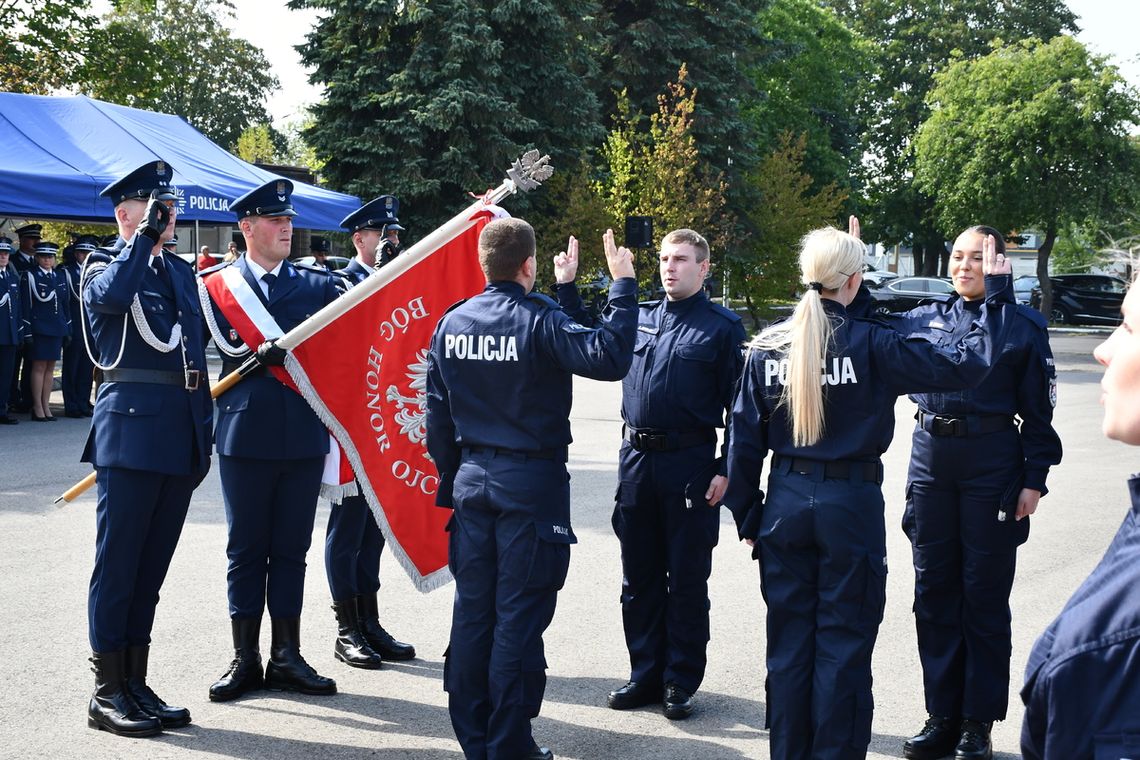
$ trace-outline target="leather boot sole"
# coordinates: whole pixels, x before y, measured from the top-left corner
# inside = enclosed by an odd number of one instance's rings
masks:
[[[87,723],[88,727],[98,730],[103,730],[118,736],[141,738],[146,737],[154,736],[162,733],[162,726],[152,727],[148,727],[137,729],[127,729],[119,727],[100,721],[88,716]]]

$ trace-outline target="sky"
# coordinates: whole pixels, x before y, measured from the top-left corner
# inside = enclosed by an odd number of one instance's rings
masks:
[[[308,76],[294,47],[302,43],[317,19],[317,12],[312,10],[295,11],[285,8],[282,1],[280,11],[267,15],[265,0],[235,0],[236,14],[234,32],[264,50],[281,84],[281,90],[266,104],[276,126],[280,127],[301,117],[306,106],[319,101],[321,97],[320,89],[308,83]],[[1140,3],[1136,0],[1069,0],[1068,5],[1079,18],[1080,33],[1077,38],[1097,54],[1109,56],[1125,78],[1136,88],[1140,90]]]

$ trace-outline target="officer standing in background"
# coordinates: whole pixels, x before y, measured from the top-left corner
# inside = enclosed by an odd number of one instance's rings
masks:
[[[169,164],[154,160],[106,187],[101,194],[112,201],[120,236],[111,248],[89,253],[80,286],[93,361],[104,372],[82,461],[93,463],[97,473],[96,548],[88,601],[89,631],[97,685],[88,710],[88,725],[123,736],[147,736],[191,723],[189,710],[165,704],[146,683],[152,627],[160,590],[181,531],[191,496],[211,465],[209,432],[213,408],[208,387],[201,310],[192,269],[179,259],[163,255],[158,246],[173,234],[178,205]]]
[[[284,363],[285,351],[268,342],[256,347],[263,365],[217,399],[218,418],[215,436],[228,528],[228,597],[235,656],[226,673],[209,688],[210,700],[226,701],[263,687],[326,696],[337,692],[334,680],[320,676],[300,655],[300,628],[305,572],[305,557],[310,544],[325,455],[329,452],[329,433],[298,391],[286,385],[272,369]],[[206,318],[217,347],[226,356],[222,376],[236,369],[249,354],[251,334],[240,334],[247,319],[264,335],[283,335],[335,299],[339,295],[332,276],[321,270],[288,262],[293,230],[292,182],[272,180],[230,203],[248,251],[234,261],[202,272],[206,282],[218,277],[234,298],[221,305],[215,296]],[[271,618],[272,642],[269,662],[262,673],[259,638],[262,616],[267,607]],[[234,302],[248,304],[235,319]]]
[[[18,354],[22,344],[22,328],[19,272],[9,263],[12,252],[12,241],[7,237],[0,236],[0,425],[15,425],[19,422],[8,413],[8,404],[12,385],[11,381]]]
[[[353,667],[379,668],[383,659],[396,661],[414,659],[414,646],[397,640],[383,628],[379,621],[377,593],[380,587],[379,566],[385,540],[362,492],[331,505],[325,540],[325,566],[339,632],[334,648],[335,657]],[[375,270],[378,248],[383,238],[384,227],[394,221],[399,202],[392,196],[380,196],[351,213],[341,222],[341,226],[350,231],[356,254],[347,266],[337,272],[351,287],[360,283]]]
[[[452,627],[444,674],[452,724],[466,758],[485,760],[540,760],[554,756],[533,741],[530,720],[539,714],[546,680],[542,635],[554,615],[557,593],[564,583],[575,538],[570,522],[569,478],[566,468],[573,374],[609,381],[623,378],[630,366],[637,320],[636,289],[631,251],[615,246],[612,231],[605,233],[606,258],[614,282],[598,330],[578,325],[548,298],[531,292],[537,272],[534,229],[520,218],[492,220],[481,232],[478,249],[487,285],[482,293],[449,309],[438,324],[431,343],[427,384],[427,447],[441,475],[436,504],[454,509],[449,529],[449,565],[456,582]],[[576,258],[578,244],[572,237],[568,248]]]
[[[619,491],[612,522],[620,542],[623,571],[621,599],[625,637],[632,667],[628,684],[608,694],[609,707],[620,710],[660,703],[667,719],[684,719],[692,712],[692,697],[703,679],[709,635],[709,604],[707,582],[719,533],[719,504],[727,484],[725,461],[716,457],[717,428],[723,427],[742,365],[745,334],[739,315],[710,301],[702,288],[710,267],[708,241],[691,229],[677,229],[662,238],[658,266],[667,299],[641,305],[632,368],[623,380],[623,439],[619,459]],[[574,284],[578,261],[568,255],[555,260],[556,294],[559,302],[570,315],[589,325],[590,316]]]
[[[15,230],[19,243],[19,249],[12,257],[12,263],[18,271],[22,273],[31,270],[35,265],[35,247],[41,240],[42,224],[28,224]]]
[[[31,372],[30,362],[27,358],[28,348],[23,344],[18,352],[11,380],[10,401],[13,411],[24,413],[32,411]],[[35,267],[35,245],[41,241],[42,224],[28,224],[15,230],[18,240],[18,250],[10,255],[10,264],[15,270],[18,279]]]
[[[88,255],[99,247],[97,238],[92,235],[80,235],[68,248],[69,254],[65,254],[65,263],[61,268],[67,282],[70,295],[71,325],[71,341],[63,350],[62,376],[61,381],[65,415],[71,418],[92,417],[94,408],[91,402],[94,366],[88,354],[83,335],[82,302],[79,289],[82,267]]]
[[[23,274],[22,298],[24,313],[24,341],[27,348],[25,362],[30,379],[33,421],[56,421],[50,410],[50,398],[53,388],[55,364],[60,360],[63,348],[70,343],[71,323],[68,287],[63,274],[55,270],[60,246],[51,242],[42,241],[36,244],[36,267]]]
[[[386,265],[396,258],[402,251],[403,247],[399,239],[399,232],[406,229],[399,224],[398,214],[399,210],[399,201],[394,196],[386,195],[376,199],[367,205],[378,204],[380,213],[375,217],[379,222],[380,239],[376,257],[376,267],[380,268]]]
[[[327,258],[330,252],[331,247],[328,239],[321,236],[312,236],[310,240],[310,252],[314,259],[313,266],[328,271]]]

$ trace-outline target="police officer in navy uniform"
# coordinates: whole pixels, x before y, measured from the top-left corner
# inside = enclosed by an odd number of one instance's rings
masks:
[[[685,719],[693,709],[693,697],[703,678],[709,634],[709,604],[707,580],[711,572],[712,550],[719,538],[719,505],[726,485],[725,462],[716,458],[716,428],[723,427],[741,367],[745,334],[739,315],[710,301],[702,288],[709,269],[709,245],[702,235],[690,229],[675,229],[661,241],[659,264],[666,300],[641,305],[632,369],[623,380],[622,418],[625,424],[619,462],[619,490],[612,523],[621,544],[623,573],[621,601],[626,642],[632,667],[628,684],[608,694],[613,709],[628,709],[654,703],[662,704],[666,718]],[[576,256],[569,255],[555,266],[557,300],[571,315],[588,324],[590,317],[573,283],[577,267]]]
[[[19,351],[23,343],[22,338],[23,330],[19,272],[10,263],[13,248],[11,239],[0,235],[0,425],[15,425],[19,422],[7,412],[12,385],[11,380]]]
[[[800,254],[801,276],[806,289],[790,319],[767,328],[751,342],[731,415],[726,504],[733,513],[740,537],[755,547],[767,609],[767,657],[766,714],[773,760],[834,760],[866,757],[872,723],[871,654],[884,609],[886,585],[886,547],[881,455],[888,448],[894,429],[893,411],[897,396],[907,392],[950,390],[979,385],[1003,345],[1014,315],[1009,263],[996,254],[992,238],[987,239],[983,265],[986,275],[986,302],[970,330],[949,346],[936,346],[921,338],[910,338],[872,321],[851,318],[846,309],[859,289],[865,247],[855,236],[826,227],[805,236]],[[759,487],[764,458],[772,451],[766,501]]]
[[[90,402],[94,367],[88,354],[83,335],[82,302],[79,289],[82,266],[88,255],[99,247],[99,240],[94,235],[79,235],[68,248],[69,254],[65,254],[65,264],[60,268],[66,280],[70,296],[71,318],[71,341],[64,347],[61,384],[66,417],[79,418],[92,416],[94,407]]]
[[[11,404],[14,411],[21,412],[32,412],[31,373],[30,361],[27,359],[28,347],[22,345],[17,354],[16,364],[13,370],[11,385]],[[18,278],[35,267],[35,245],[41,241],[42,224],[27,224],[15,230],[18,240],[18,249],[10,255],[10,265],[14,268]]]
[[[11,263],[21,273],[31,270],[35,267],[35,245],[41,241],[42,225],[38,224],[28,224],[15,230],[19,243],[19,250],[13,254]]]
[[[325,540],[325,567],[338,625],[338,635],[334,647],[335,657],[351,666],[370,669],[379,667],[384,659],[396,661],[414,659],[414,646],[397,640],[380,625],[377,594],[380,587],[379,566],[385,540],[363,495],[359,493],[331,505]],[[393,196],[381,196],[346,216],[340,225],[351,233],[356,256],[343,268],[335,273],[351,287],[359,284],[376,269],[376,261],[385,226],[392,222],[398,203]]]
[[[29,365],[32,421],[56,421],[50,410],[50,398],[53,388],[54,366],[61,356],[63,348],[70,343],[71,327],[70,295],[64,275],[55,270],[60,246],[51,242],[41,241],[36,244],[36,267],[23,273],[22,299],[26,353],[25,363]]]
[[[89,725],[121,735],[146,736],[190,724],[189,710],[167,705],[147,684],[151,631],[161,587],[178,540],[193,491],[209,471],[212,407],[206,374],[202,314],[192,269],[179,259],[161,254],[160,243],[173,234],[178,204],[170,165],[159,159],[145,164],[107,187],[100,194],[112,201],[119,234],[113,246],[89,253],[79,280],[84,306],[82,314],[93,361],[104,372],[82,461],[93,463],[97,473],[96,548],[88,601],[89,633],[97,685],[88,710]]]
[[[614,246],[612,230],[605,233],[606,258],[615,283],[597,330],[575,323],[551,299],[531,292],[537,271],[534,230],[522,219],[497,219],[482,229],[478,256],[488,284],[482,293],[451,308],[438,324],[430,347],[427,386],[427,446],[440,474],[437,504],[455,509],[450,524],[449,566],[456,582],[452,628],[444,675],[452,725],[468,760],[540,760],[554,755],[534,742],[529,721],[539,714],[546,679],[542,635],[554,615],[557,592],[565,581],[574,534],[570,524],[569,479],[566,466],[573,374],[604,380],[619,380],[629,370],[636,327],[636,285],[630,250]]]
[[[922,731],[904,743],[904,756],[918,760],[933,760],[953,753],[958,760],[983,760],[992,757],[990,731],[993,721],[1006,718],[1012,638],[1009,598],[1014,580],[1017,547],[1029,538],[1029,518],[1044,493],[1048,468],[1061,462],[1062,444],[1052,425],[1057,380],[1044,317],[1033,309],[1020,305],[996,365],[979,386],[969,390],[911,395],[919,408],[914,432],[903,527],[912,544],[915,572],[915,614],[928,720]],[[948,266],[959,297],[889,317],[889,323],[901,333],[923,338],[936,345],[954,345],[978,316],[985,294],[982,272],[982,244],[987,234],[994,238],[999,253],[1005,253],[1004,239],[995,228],[980,226],[966,229],[955,241]]]
[[[210,700],[226,701],[263,687],[326,696],[337,692],[334,680],[320,676],[300,655],[300,619],[302,608],[306,554],[310,545],[324,459],[329,450],[329,433],[300,394],[280,381],[266,366],[283,364],[285,352],[267,341],[259,350],[263,366],[217,398],[218,417],[215,438],[228,526],[228,597],[235,656],[227,672],[209,688]],[[338,297],[333,276],[322,270],[288,262],[293,226],[292,183],[282,179],[268,182],[230,203],[248,250],[235,261],[204,270],[202,278],[222,277],[231,266],[240,275],[238,283],[259,301],[283,335]],[[206,316],[218,347],[227,357],[222,376],[235,369],[250,352],[215,301]],[[271,618],[272,642],[269,662],[262,673],[259,638],[262,616],[267,607]]]
[[[310,240],[310,252],[314,259],[313,266],[327,271],[329,268],[327,262],[327,258],[331,250],[331,245],[328,239],[322,236],[312,236]]]
[[[1140,750],[1140,475],[1133,475],[1127,483],[1132,505],[1100,563],[1074,593],[1060,613],[1036,641],[1029,656],[1021,698],[1026,706],[1020,744],[1024,760],[1066,760],[1070,758],[1135,758]],[[1104,415],[1101,429],[1106,437],[1133,446],[1140,445],[1140,289],[1134,281],[1122,304],[1123,322],[1095,351],[1093,356],[1106,368],[1100,384]]]

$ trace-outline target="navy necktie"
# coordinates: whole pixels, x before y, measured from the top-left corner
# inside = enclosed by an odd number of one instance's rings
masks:
[[[277,276],[271,273],[265,273],[261,279],[266,285],[268,297],[272,297],[274,286]]]
[[[169,273],[165,267],[165,263],[161,255],[157,255],[152,258],[152,265],[155,272],[163,283],[170,287],[171,283]]]

